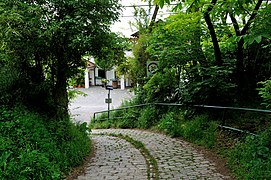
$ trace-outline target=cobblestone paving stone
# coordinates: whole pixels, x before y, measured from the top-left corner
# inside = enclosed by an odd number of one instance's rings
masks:
[[[147,166],[144,158],[142,154],[135,147],[125,140],[116,137],[102,136],[93,136],[92,139],[95,145],[96,153],[92,160],[89,164],[85,174],[78,177],[77,180],[99,180],[103,179],[108,180],[118,180],[116,179],[125,180],[142,180],[147,179]]]
[[[159,172],[159,179],[177,180],[182,179],[206,179],[215,180],[224,179],[228,179],[231,177],[224,176],[216,171],[215,164],[211,163],[211,162],[204,158],[203,154],[199,153],[188,143],[184,141],[177,139],[171,138],[167,136],[161,134],[140,130],[114,129],[107,129],[105,130],[92,130],[92,134],[110,133],[127,135],[136,140],[141,141],[150,152],[155,159],[157,160]],[[101,146],[101,148],[97,150],[97,156],[105,155],[107,156],[111,156],[111,153],[107,154],[103,152],[103,154],[99,154],[99,151],[103,151]],[[135,173],[134,178],[142,179],[147,179],[147,175],[138,177]],[[122,179],[129,179],[129,176],[134,174],[129,173],[126,177],[124,173]],[[89,167],[90,171],[94,166],[98,172],[97,165],[93,165]],[[137,159],[136,162],[145,162],[141,156],[141,160]],[[115,151],[113,146],[110,151]],[[110,168],[116,167],[118,163],[113,166]],[[138,169],[135,169],[135,172],[138,172]],[[140,154],[135,157],[139,158]],[[128,148],[127,144],[124,148]],[[108,157],[102,157],[107,159]],[[107,142],[104,144],[108,144]],[[131,153],[132,151],[128,152]]]

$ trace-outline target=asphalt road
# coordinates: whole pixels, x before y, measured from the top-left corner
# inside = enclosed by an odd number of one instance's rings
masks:
[[[87,89],[77,89],[87,94],[86,98],[83,96],[79,96],[71,102],[69,107],[71,115],[75,122],[85,122],[89,123],[90,121],[90,117],[92,117],[94,113],[94,112],[106,110],[108,109],[108,104],[105,103],[105,100],[108,96],[108,90],[99,86],[94,87],[94,86]],[[115,89],[111,91],[110,92],[110,96],[112,99],[112,103],[110,104],[110,108],[116,108],[120,106],[123,100],[127,100],[132,98],[133,97],[133,93],[128,90]]]

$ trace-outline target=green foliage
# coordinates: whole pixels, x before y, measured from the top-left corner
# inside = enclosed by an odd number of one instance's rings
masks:
[[[205,146],[209,148],[211,148],[215,145],[216,141],[216,135],[218,126],[216,122],[211,121],[209,117],[207,116],[201,115],[203,116],[197,116],[192,119],[188,121],[187,121],[181,125],[182,136],[186,139],[200,145]]]
[[[12,1],[6,0],[2,0],[0,4],[0,57],[6,58],[0,63],[12,64],[15,72],[17,71],[20,76],[20,84],[24,85],[19,87],[20,92],[31,92],[26,94],[16,94],[22,99],[27,101],[20,102],[26,106],[38,107],[44,109],[43,113],[47,112],[53,117],[57,117],[60,119],[68,117],[68,109],[67,80],[75,75],[80,67],[85,69],[86,64],[82,57],[83,55],[88,54],[94,56],[99,55],[104,47],[112,47],[115,42],[113,36],[109,31],[111,23],[117,20],[120,10],[120,6],[116,0],[100,1],[84,1],[80,3],[76,1],[65,0],[31,1],[24,1],[16,0]],[[32,87],[28,89],[23,89],[28,86]]]
[[[139,109],[135,108],[131,108],[129,109],[119,110],[112,112],[110,112],[110,118],[109,122],[107,119],[108,117],[108,113],[103,113],[99,116],[94,119],[91,119],[91,124],[90,122],[89,128],[130,128],[134,128],[137,126],[135,117],[138,117],[139,111]],[[131,106],[135,105],[135,100],[130,100],[128,101],[123,101],[121,106],[119,107]]]
[[[71,167],[79,165],[90,150],[90,141],[87,136],[86,131],[86,124],[76,125],[69,123],[51,121],[46,117],[29,111],[24,108],[16,108],[12,109],[5,107],[1,107],[0,110],[0,167],[0,179],[62,179],[64,174],[69,171]],[[59,129],[61,125],[63,129]]]
[[[185,114],[183,111],[179,112],[174,111],[170,111],[163,115],[158,124],[156,128],[160,130],[171,136],[176,137],[176,136],[181,137],[191,142],[210,148],[214,147],[216,143],[218,127],[217,123],[213,121],[211,121],[209,117],[204,115],[198,116],[193,117],[192,119],[188,119],[184,114]]]
[[[146,94],[146,102],[150,103],[153,102],[168,102],[173,100],[174,98],[175,89],[178,87],[178,74],[176,69],[172,68],[173,69],[168,69],[164,68],[163,71],[164,72],[158,72],[153,75],[150,79],[143,87],[144,90]]]
[[[271,26],[271,19],[269,15],[270,15],[271,11],[271,6],[270,4],[266,6],[266,7],[259,10],[258,15],[254,21],[252,25],[250,33],[244,37],[245,43],[246,41],[245,46],[253,44],[255,42],[259,44],[265,44],[264,41],[268,41],[269,38],[269,42],[265,47],[271,46],[270,45],[271,35],[271,30],[267,27]]]
[[[180,124],[179,119],[177,119],[174,112],[169,112],[165,114],[164,114],[162,118],[157,126],[158,129],[173,137],[178,136],[180,136]]]
[[[238,178],[243,179],[270,179],[271,177],[271,170],[270,172],[271,166],[271,150],[270,152],[271,146],[271,131],[269,127],[265,132],[262,133],[258,136],[250,136],[246,137],[245,142],[241,143],[240,141],[239,145],[232,151],[230,158],[229,164],[231,168],[234,171]]]
[[[114,123],[110,120],[109,121],[107,120],[102,121],[98,119],[99,120],[96,120],[92,119],[90,125],[89,124],[89,129],[107,129],[115,127],[116,126],[112,124]]]
[[[147,129],[155,125],[159,120],[159,114],[155,107],[156,106],[148,106],[141,111],[136,123],[137,123],[137,126],[136,127],[144,129]]]
[[[233,101],[235,94],[235,87],[236,87],[235,83],[231,81],[231,76],[233,72],[230,67],[223,67],[213,66],[208,68],[202,67],[196,67],[191,69],[187,71],[187,74],[183,74],[189,81],[182,81],[178,89],[179,95],[179,101],[183,103],[198,104],[213,104],[218,105],[218,104],[222,105],[228,104]]]
[[[259,91],[259,96],[260,94],[263,100],[265,102],[261,104],[265,105],[268,109],[269,108],[271,107],[271,80],[266,80],[268,81],[261,82],[259,83],[263,85],[263,87],[258,89]]]
[[[18,73],[17,69],[11,68],[10,66],[4,65],[6,66],[0,66],[0,104],[13,104],[17,103],[15,102],[21,99],[17,98],[19,99],[16,98],[20,95],[20,92],[18,92],[19,78],[19,71]]]
[[[75,89],[68,89],[68,97],[69,101],[71,101],[75,99],[76,97],[80,95],[81,96],[82,96],[86,97],[87,95],[87,94],[79,90]]]
[[[130,71],[131,75],[131,78],[133,82],[138,84],[141,86],[143,86],[146,78],[146,62],[149,60],[151,60],[151,58],[147,52],[146,51],[147,46],[148,48],[149,40],[149,34],[145,33],[147,34],[140,34],[140,36],[137,42],[133,48],[133,53],[135,57],[130,59],[128,62],[129,62]]]
[[[153,32],[150,36],[149,41],[149,45],[147,48],[147,52],[149,52],[152,58],[158,60],[161,65],[161,68],[167,67],[168,68],[175,67],[180,67],[184,68],[188,64],[189,64],[193,61],[199,61],[200,50],[197,41],[201,34],[200,19],[199,13],[188,14],[180,13],[177,15],[171,16],[167,18],[165,22],[159,22]]]
[[[188,14],[180,13],[177,15],[171,16],[164,22],[160,22],[149,38],[149,46],[147,47],[147,51],[153,59],[159,60],[159,71],[152,77],[148,81],[144,86],[146,93],[146,98],[147,102],[155,102],[176,101],[178,100],[182,103],[191,103],[196,104],[200,103],[209,104],[224,104],[228,103],[234,99],[236,85],[235,84],[231,77],[233,74],[234,66],[231,61],[225,61],[225,65],[221,67],[213,65],[213,55],[208,56],[208,49],[204,51],[201,46],[201,36],[203,36],[203,28],[200,21],[201,13],[192,13]]]
[[[100,68],[106,71],[109,70],[110,70],[114,67],[112,66],[117,66],[121,64],[125,61],[124,52],[127,49],[128,45],[127,39],[117,34],[113,33],[112,33],[108,35],[108,43],[103,46],[100,51],[95,57],[95,62],[98,66]]]
[[[132,31],[137,31],[140,33],[138,34],[146,33],[150,24],[151,19],[150,18],[152,17],[148,16],[151,14],[152,5],[151,7],[151,1],[148,0],[148,9],[134,6],[134,18],[135,22],[131,22],[131,20],[129,23],[132,29],[133,29],[134,26],[137,29]]]

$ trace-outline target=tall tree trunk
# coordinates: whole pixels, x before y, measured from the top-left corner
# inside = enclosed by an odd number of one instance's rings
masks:
[[[237,55],[236,70],[236,74],[238,86],[238,94],[242,95],[245,90],[245,86],[246,82],[245,82],[244,65],[244,51],[243,53],[244,40],[242,37],[238,43],[237,50]]]
[[[56,73],[55,95],[55,103],[57,107],[56,112],[56,119],[61,120],[65,120],[69,117],[68,110],[68,103],[67,84],[67,72],[68,66],[65,56],[64,48],[61,45],[58,50],[57,62]]]
[[[208,29],[209,29],[212,40],[212,41],[214,48],[215,60],[215,64],[218,66],[222,66],[223,62],[222,59],[221,52],[218,42],[215,30],[212,22],[210,17],[210,13],[217,2],[217,0],[212,0],[211,5],[209,5],[209,6],[204,14],[204,18],[208,27]]]
[[[245,74],[244,59],[244,43],[245,43],[243,38],[242,36],[238,42],[237,50],[236,54],[237,58],[236,67],[236,74],[238,89],[238,94],[240,94],[240,98],[243,99],[247,99],[249,96],[250,86],[247,75]],[[254,10],[247,22],[244,26],[242,30],[241,31],[238,23],[232,12],[229,12],[230,17],[233,24],[234,29],[236,34],[236,36],[241,36],[246,35],[252,22],[255,18],[260,7],[263,1],[264,0],[259,0],[256,5],[255,4]]]

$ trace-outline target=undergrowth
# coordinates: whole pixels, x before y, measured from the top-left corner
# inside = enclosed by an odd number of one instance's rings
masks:
[[[229,165],[239,179],[271,179],[271,129],[270,127],[258,136],[247,136],[244,141],[240,141],[237,145],[232,151],[229,155],[230,155]]]
[[[18,179],[22,180],[33,179],[63,179],[65,173],[68,173],[71,168],[80,164],[84,158],[90,151],[91,144],[86,132],[86,124],[79,125],[75,125],[68,121],[62,121],[50,120],[46,117],[34,112],[29,111],[22,107],[12,108],[0,107],[0,179]]]

